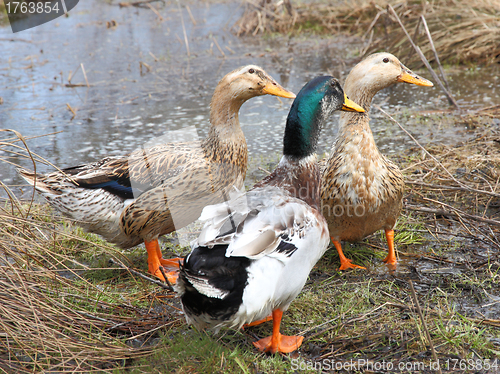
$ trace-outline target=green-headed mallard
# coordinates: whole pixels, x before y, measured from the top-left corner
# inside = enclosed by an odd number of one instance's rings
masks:
[[[377,92],[398,82],[404,82],[424,86],[433,86],[432,82],[417,75],[407,68],[394,56],[388,53],[376,53],[368,57],[355,66],[348,75],[344,88],[347,95],[365,109],[366,113],[342,113],[340,117],[340,125],[338,134],[322,174],[321,198],[322,202],[322,212],[328,223],[331,238],[339,254],[341,263],[340,270],[358,267],[345,257],[342,251],[340,241],[358,241],[380,229],[384,229],[390,252],[383,262],[394,266],[397,262],[393,243],[394,233],[393,229],[402,208],[402,199],[404,187],[403,175],[397,166],[380,153],[375,143],[369,124],[369,111],[372,99]]]
[[[320,213],[320,172],[315,152],[321,127],[331,113],[342,108],[349,110],[364,110],[345,97],[338,81],[331,76],[315,78],[303,87],[291,107],[287,120],[284,138],[283,157],[274,171],[245,194],[227,202],[204,208],[201,218],[206,223],[190,254],[184,259],[176,289],[180,294],[187,322],[201,328],[209,327],[217,329],[224,327],[236,328],[263,318],[273,313],[273,335],[253,343],[259,350],[269,352],[291,352],[301,345],[303,336],[281,336],[280,327],[282,314],[302,289],[312,268],[326,250],[329,242],[327,223]]]
[[[246,141],[239,122],[238,112],[243,103],[254,97],[269,94],[289,98],[296,97],[293,93],[284,89],[259,66],[249,65],[235,70],[223,77],[215,89],[210,106],[210,130],[207,138],[200,142],[168,143],[145,149],[139,149],[124,157],[108,157],[96,162],[65,169],[61,172],[39,175],[23,169],[18,170],[22,177],[35,187],[53,206],[77,222],[88,231],[99,234],[109,241],[124,249],[132,247],[144,241],[147,249],[149,272],[164,280],[160,266],[178,266],[178,261],[163,259],[157,237],[180,229],[198,218],[204,206],[221,202],[226,192],[234,186],[241,188],[246,174],[248,153]]]

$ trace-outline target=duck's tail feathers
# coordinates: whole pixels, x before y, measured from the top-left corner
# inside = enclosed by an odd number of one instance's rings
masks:
[[[42,193],[53,194],[62,194],[58,189],[54,189],[48,182],[47,184],[47,179],[45,175],[39,174],[23,168],[19,167],[20,168],[16,168],[17,173],[28,183]]]

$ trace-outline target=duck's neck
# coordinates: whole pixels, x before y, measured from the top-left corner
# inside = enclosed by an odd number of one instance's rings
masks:
[[[281,161],[271,175],[262,182],[266,185],[274,185],[288,191],[294,197],[302,200],[315,209],[319,209],[320,203],[320,173],[315,152],[323,123],[328,112],[314,94],[307,95],[308,90],[299,93],[290,110],[285,128],[283,154]]]
[[[320,205],[320,184],[321,186],[320,172],[316,154],[312,154],[300,159],[284,155],[275,169],[270,175],[254,186],[253,188],[269,186],[276,186],[289,192],[291,196],[302,200],[312,207],[318,210]]]
[[[246,173],[247,159],[248,155],[247,146],[244,134],[240,126],[238,113],[245,100],[232,97],[231,92],[227,86],[218,86],[215,91],[210,106],[210,120],[211,126],[207,137],[202,143],[202,147],[207,157],[214,162],[228,162],[232,164],[237,163],[241,166],[241,172]]]
[[[309,106],[307,100],[300,100],[296,99],[292,105],[287,120],[284,136],[284,143],[283,154],[289,158],[298,160],[306,158],[315,153],[322,126],[326,116],[320,105],[314,103]]]
[[[210,106],[210,119],[211,127],[206,141],[213,139],[219,139],[233,141],[238,141],[245,140],[239,121],[239,111],[242,105],[246,100],[233,97],[232,92],[227,85],[217,86],[212,98]]]
[[[338,138],[351,138],[355,136],[362,138],[362,143],[369,143],[375,147],[375,143],[372,132],[369,125],[369,113],[373,97],[382,87],[372,87],[369,83],[371,82],[364,82],[360,79],[356,79],[351,75],[349,75],[345,83],[345,92],[348,97],[365,109],[365,113],[349,112],[341,112],[339,123],[339,131]]]
[[[346,86],[345,92],[349,99],[353,101],[359,105],[365,110],[365,114],[369,112],[371,106],[372,100],[377,91],[375,92],[371,90],[367,89],[368,87],[363,88],[356,85],[350,86]],[[341,112],[344,113],[357,113],[357,112]]]

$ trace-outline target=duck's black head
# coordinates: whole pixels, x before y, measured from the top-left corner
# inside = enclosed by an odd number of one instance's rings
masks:
[[[326,118],[336,110],[342,109],[344,102],[344,93],[337,79],[330,76],[322,76],[313,79],[304,86],[298,94],[292,105],[289,113],[287,119],[284,138],[284,146],[283,155],[299,159],[307,157],[315,152],[321,128]]]

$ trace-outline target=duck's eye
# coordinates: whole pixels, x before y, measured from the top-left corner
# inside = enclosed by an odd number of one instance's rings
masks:
[[[256,72],[255,71],[253,68],[250,68],[248,71],[248,73],[252,74]]]
[[[389,57],[388,59],[387,57],[383,59],[384,64],[385,63],[388,63],[389,61]]]

